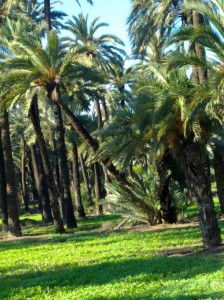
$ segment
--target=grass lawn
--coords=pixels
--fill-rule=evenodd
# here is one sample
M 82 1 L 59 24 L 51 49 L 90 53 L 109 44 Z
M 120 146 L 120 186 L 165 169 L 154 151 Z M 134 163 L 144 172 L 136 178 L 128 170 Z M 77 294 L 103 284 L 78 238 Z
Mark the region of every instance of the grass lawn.
M 24 234 L 40 234 L 48 232 L 50 234 L 43 236 L 30 237 L 22 240 L 0 242 L 0 299 L 40 299 L 61 300 L 65 299 L 96 300 L 111 299 L 115 300 L 120 299 L 224 299 L 224 253 L 213 254 L 201 253 L 201 242 L 200 229 L 193 227 L 179 228 L 161 229 L 145 232 L 115 232 L 107 233 L 82 231 L 86 229 L 94 229 L 108 222 L 116 222 L 119 216 L 107 216 L 100 218 L 93 218 L 81 222 L 79 228 L 75 233 L 59 236 L 51 233 L 53 229 L 50 225 L 47 231 L 45 227 L 38 228 L 39 216 L 24 217 L 22 222 L 25 227 Z

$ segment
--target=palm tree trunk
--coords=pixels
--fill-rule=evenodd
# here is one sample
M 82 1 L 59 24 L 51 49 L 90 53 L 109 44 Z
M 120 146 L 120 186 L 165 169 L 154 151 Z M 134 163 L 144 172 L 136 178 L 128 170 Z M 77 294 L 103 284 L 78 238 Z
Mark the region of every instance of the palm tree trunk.
M 51 28 L 52 30 L 51 19 L 51 13 L 50 0 L 44 0 L 44 9 L 45 19 L 48 26 L 48 32 L 50 32 Z
M 88 203 L 91 205 L 93 204 L 91 195 L 91 191 L 89 182 L 89 178 L 87 169 L 86 164 L 85 162 L 82 154 L 80 154 L 80 162 L 83 178 L 86 190 L 87 198 Z
M 23 135 L 22 134 L 21 141 L 21 176 L 21 188 L 23 199 L 24 204 L 25 208 L 25 212 L 28 212 L 29 210 L 29 197 L 27 189 L 26 180 L 26 142 Z
M 55 227 L 57 233 L 65 233 L 65 231 L 62 220 L 60 211 L 57 188 L 54 180 L 53 173 L 50 163 L 44 138 L 40 125 L 40 122 L 38 112 L 37 96 L 36 94 L 33 98 L 29 113 L 34 129 L 37 139 L 40 150 L 42 160 L 45 173 L 48 187 L 51 207 L 52 210 Z
M 98 129 L 101 128 L 102 128 L 103 124 L 101 111 L 100 104 L 98 99 L 95 99 L 95 105 L 97 116 L 98 125 Z
M 98 202 L 103 198 L 104 198 L 101 176 L 100 164 L 97 162 L 95 163 L 94 164 L 94 178 L 95 182 L 94 187 L 95 191 L 96 205 L 97 214 L 100 215 L 104 214 L 103 213 L 103 206 Z M 103 126 L 103 124 L 101 110 L 100 104 L 98 99 L 95 99 L 95 106 L 97 115 L 98 125 L 98 129 L 102 128 Z
M 214 153 L 214 157 L 213 162 L 214 166 L 215 176 L 217 187 L 217 192 L 219 200 L 221 212 L 224 214 L 224 162 L 222 154 L 221 156 L 215 149 Z
M 48 190 L 47 185 L 46 177 L 40 153 L 38 147 L 34 144 L 33 143 L 30 147 L 32 164 L 34 175 L 35 180 L 38 194 L 38 198 L 40 203 L 41 209 L 42 219 L 44 223 L 53 223 L 53 219 L 50 206 L 50 202 Z
M 68 228 L 73 228 L 77 227 L 77 225 L 74 214 L 74 210 L 70 190 L 70 180 L 68 167 L 67 156 L 67 152 L 65 144 L 64 132 L 64 128 L 61 110 L 60 105 L 56 103 L 54 103 L 54 113 L 56 125 L 57 142 L 59 159 L 60 168 L 61 174 L 61 178 L 63 190 L 63 197 L 65 208 L 65 221 Z
M 177 213 L 175 208 L 173 204 L 173 200 L 171 195 L 170 193 L 169 186 L 171 178 L 171 176 L 166 174 L 168 169 L 169 169 L 169 152 L 165 150 L 164 156 L 163 154 L 162 158 L 158 159 L 156 163 L 157 166 L 157 170 L 159 178 L 160 184 L 159 192 L 161 211 L 161 215 L 164 222 L 169 224 L 176 223 L 177 221 Z
M 102 188 L 101 177 L 100 164 L 97 162 L 93 164 L 94 170 L 94 181 L 95 179 L 94 188 L 95 192 L 96 206 L 97 215 L 102 215 L 103 213 L 103 208 L 102 204 L 99 204 L 100 200 L 103 199 L 103 193 Z
M 18 201 L 18 191 L 17 193 L 15 174 L 11 143 L 10 136 L 9 122 L 8 113 L 5 109 L 3 114 L 2 121 L 2 138 L 3 150 L 5 161 L 6 183 L 7 189 L 8 211 L 8 227 L 10 234 L 17 237 L 22 235 L 20 224 L 19 216 Z
M 81 193 L 80 180 L 79 171 L 78 154 L 78 150 L 77 146 L 73 141 L 72 148 L 72 158 L 73 176 L 74 187 L 75 197 L 76 208 L 77 210 L 79 219 L 80 218 L 86 218 L 86 216 L 83 205 L 82 200 Z
M 103 96 L 101 100 L 102 108 L 102 120 L 105 121 L 108 119 L 108 111 L 105 99 Z
M 194 191 L 197 201 L 199 208 L 199 219 L 201 227 L 204 247 L 208 248 L 220 245 L 221 243 L 220 229 L 219 229 L 213 202 L 211 190 L 211 184 L 210 171 L 209 160 L 204 146 L 198 142 L 191 142 L 189 140 L 184 150 L 184 153 L 186 161 L 186 171 L 191 179 L 191 185 Z
M 33 168 L 31 154 L 29 150 L 29 159 L 28 168 L 28 172 L 31 182 L 32 196 L 34 204 L 37 200 L 39 204 L 39 201 L 37 189 L 36 180 L 35 182 L 34 172 Z M 42 211 L 40 210 L 39 210 L 40 212 Z
M 2 140 L 1 135 L 2 137 L 1 130 L 1 126 L 0 128 L 0 199 L 2 215 L 2 230 L 3 232 L 7 232 L 8 230 L 8 209 L 7 198 L 6 181 L 5 164 L 3 151 L 2 146 Z
M 202 15 L 195 11 L 193 11 L 192 15 L 193 25 L 195 28 L 199 27 L 204 24 L 204 19 Z M 208 74 L 207 69 L 200 66 L 198 66 L 198 75 L 199 83 L 202 84 L 207 80 L 208 76 Z M 195 49 L 196 55 L 200 58 L 204 58 L 205 60 L 206 55 L 205 51 L 204 46 L 197 42 L 195 44 Z
M 106 166 L 113 179 L 119 184 L 126 193 L 128 198 L 131 203 L 139 208 L 145 215 L 149 223 L 154 223 L 156 214 L 155 210 L 150 207 L 141 199 L 136 195 L 131 184 L 126 179 L 125 175 L 116 170 L 115 166 L 111 163 L 109 163 L 109 159 L 103 159 L 102 164 Z M 78 119 L 63 102 L 57 90 L 57 93 L 54 93 L 55 95 L 52 100 L 60 104 L 61 107 L 68 121 L 72 126 L 77 133 L 87 144 L 94 152 L 99 148 L 98 141 L 93 138 Z M 56 88 L 59 89 L 59 87 Z

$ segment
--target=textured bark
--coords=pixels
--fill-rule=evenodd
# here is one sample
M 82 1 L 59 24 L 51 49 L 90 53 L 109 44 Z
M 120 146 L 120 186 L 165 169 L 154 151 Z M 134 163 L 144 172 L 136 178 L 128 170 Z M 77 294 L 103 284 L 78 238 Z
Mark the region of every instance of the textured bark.
M 48 187 L 51 207 L 52 212 L 56 231 L 58 233 L 65 233 L 65 231 L 62 220 L 60 211 L 57 188 L 54 180 L 53 173 L 50 163 L 44 138 L 40 125 L 39 115 L 38 113 L 37 96 L 35 95 L 32 102 L 30 109 L 30 115 L 31 121 L 33 125 L 37 140 L 40 150 L 42 160 L 45 173 Z
M 197 201 L 199 208 L 199 219 L 202 232 L 203 244 L 207 248 L 220 245 L 221 243 L 220 229 L 219 229 L 213 202 L 211 190 L 211 184 L 210 171 L 209 160 L 207 154 L 203 145 L 199 143 L 189 141 L 185 147 L 184 152 L 186 159 L 186 171 L 191 179 L 191 185 L 194 191 Z
M 54 143 L 54 139 L 52 133 L 51 126 L 49 118 L 49 115 L 46 109 L 45 113 L 45 117 L 47 128 L 48 135 L 49 139 L 49 144 L 52 152 L 53 151 L 55 150 Z
M 213 162 L 214 166 L 215 176 L 216 181 L 218 198 L 219 198 L 220 208 L 223 215 L 224 213 L 224 162 L 222 154 L 221 156 L 215 149 L 214 154 L 214 158 Z
M 158 175 L 159 177 L 160 185 L 159 190 L 159 194 L 161 210 L 161 216 L 165 223 L 171 223 L 169 224 L 176 223 L 177 221 L 177 214 L 176 210 L 174 206 L 172 197 L 170 193 L 169 187 L 170 181 L 172 177 L 169 175 L 167 175 L 167 171 L 169 168 L 169 155 L 170 155 L 168 151 L 166 151 L 163 156 L 159 159 L 156 161 Z
M 2 231 L 4 232 L 8 231 L 8 211 L 7 198 L 6 181 L 5 164 L 3 151 L 2 147 L 1 130 L 1 125 L 0 127 L 0 200 L 2 216 Z
M 195 11 L 194 10 L 192 14 L 193 26 L 196 27 L 196 28 L 202 26 L 204 23 L 204 19 L 202 15 Z M 208 74 L 207 69 L 200 66 L 198 66 L 198 75 L 199 82 L 200 84 L 204 83 L 207 79 L 208 78 Z M 206 56 L 204 46 L 197 42 L 195 44 L 195 49 L 196 55 L 200 58 L 205 58 Z M 196 70 L 195 73 L 196 74 Z
M 67 156 L 67 152 L 65 144 L 64 132 L 64 128 L 61 110 L 60 106 L 58 103 L 54 103 L 54 113 L 56 125 L 57 143 L 57 145 L 59 160 L 61 176 L 61 182 L 63 189 L 63 196 L 65 211 L 65 221 L 68 228 L 73 228 L 77 227 L 77 225 L 74 214 L 74 210 L 70 190 L 70 180 L 68 166 Z
M 21 236 L 22 234 L 20 225 L 18 205 L 18 192 L 16 186 L 15 174 L 11 143 L 10 136 L 9 121 L 8 116 L 8 112 L 5 110 L 3 114 L 2 121 L 2 138 L 3 150 L 5 161 L 6 183 L 7 189 L 8 211 L 8 229 L 11 235 L 16 236 Z
M 83 205 L 82 201 L 81 192 L 80 179 L 79 172 L 78 153 L 77 145 L 74 143 L 73 142 L 72 149 L 72 159 L 73 175 L 74 189 L 75 197 L 76 209 L 78 213 L 78 217 L 81 218 L 86 218 L 86 216 Z
M 52 223 L 53 221 L 50 204 L 49 194 L 47 186 L 46 176 L 44 170 L 42 159 L 38 148 L 35 144 L 34 144 L 30 146 L 30 147 L 32 163 L 37 190 L 38 194 L 38 198 L 40 202 L 41 209 L 42 219 L 44 223 Z
M 95 99 L 95 106 L 97 115 L 98 127 L 98 128 L 102 128 L 103 124 L 101 111 L 100 104 L 98 99 Z
M 27 190 L 26 177 L 26 142 L 23 135 L 22 134 L 21 141 L 21 188 L 23 200 L 25 208 L 25 212 L 28 212 L 29 210 L 29 195 Z
M 96 206 L 96 210 L 98 215 L 102 215 L 103 213 L 103 206 L 100 204 L 99 203 L 102 198 L 103 200 L 104 194 L 103 194 L 101 178 L 100 164 L 96 162 L 95 164 L 94 162 L 94 188 L 95 192 Z
M 87 200 L 90 205 L 93 204 L 92 198 L 91 195 L 91 191 L 89 182 L 89 178 L 87 169 L 86 164 L 85 162 L 82 154 L 80 154 L 80 162 L 83 178 L 86 190 L 87 198 Z
M 51 20 L 51 13 L 50 0 L 44 0 L 44 9 L 45 19 L 48 26 L 48 32 L 52 29 Z

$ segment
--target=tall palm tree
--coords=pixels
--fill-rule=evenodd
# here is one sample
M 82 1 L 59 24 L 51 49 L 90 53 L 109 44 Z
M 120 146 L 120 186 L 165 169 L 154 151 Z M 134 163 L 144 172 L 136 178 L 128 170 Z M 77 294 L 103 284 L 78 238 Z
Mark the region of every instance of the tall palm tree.
M 2 139 L 3 147 L 5 162 L 6 182 L 7 192 L 8 216 L 8 229 L 10 234 L 14 236 L 21 236 L 22 234 L 20 225 L 18 205 L 19 205 L 18 200 L 19 202 L 18 195 L 17 186 L 16 182 L 14 165 L 12 153 L 12 149 L 10 137 L 9 118 L 8 113 L 5 108 L 2 117 Z
M 200 83 L 207 81 L 207 84 L 209 92 L 209 96 L 213 101 L 213 109 L 216 113 L 221 109 L 216 107 L 221 104 L 219 99 L 222 98 L 223 74 L 222 70 L 224 55 L 223 51 L 224 47 L 223 38 L 223 32 L 224 26 L 223 21 L 224 7 L 222 1 L 209 1 L 213 3 L 206 3 L 198 1 L 189 1 L 183 6 L 183 11 L 189 11 L 194 10 L 198 15 L 203 16 L 207 23 L 201 24 L 198 26 L 185 26 L 172 36 L 170 43 L 183 43 L 186 41 L 190 41 L 190 50 L 193 44 L 197 44 L 198 48 L 196 55 L 192 55 L 191 52 L 184 54 L 172 54 L 165 58 L 170 66 L 171 67 L 181 67 L 187 65 L 193 65 L 198 66 L 198 71 Z M 223 163 L 222 158 L 218 153 L 216 149 L 214 149 L 214 166 L 218 190 L 218 194 L 221 206 L 223 208 L 223 203 L 222 187 L 224 183 L 224 177 L 220 171 L 220 169 Z M 205 58 L 204 51 L 202 47 L 206 47 L 212 55 L 213 59 Z M 219 8 L 213 6 L 217 4 Z M 173 60 L 175 55 L 175 61 Z
M 70 49 L 75 49 L 80 53 L 85 53 L 92 61 L 95 65 L 99 68 L 107 75 L 114 69 L 114 66 L 122 64 L 123 59 L 122 56 L 126 53 L 119 47 L 124 45 L 122 41 L 118 37 L 109 34 L 105 34 L 98 36 L 96 35 L 101 28 L 109 26 L 105 23 L 99 22 L 99 18 L 95 18 L 89 25 L 88 14 L 85 18 L 83 14 L 79 14 L 78 17 L 73 16 L 72 20 L 69 20 L 66 24 L 66 29 L 73 34 L 73 38 L 63 38 L 68 44 Z M 93 166 L 94 167 L 95 187 L 95 191 L 97 212 L 102 215 L 102 205 L 99 204 L 100 199 L 104 198 L 104 195 L 101 172 L 101 167 L 98 162 L 95 162 Z M 101 110 L 98 95 L 95 95 L 94 99 L 98 120 L 98 128 L 103 127 Z
M 40 123 L 39 114 L 37 113 L 38 109 L 37 95 L 35 94 L 32 99 L 31 106 L 30 105 L 29 115 L 31 119 L 40 149 L 41 156 L 47 181 L 49 192 L 51 207 L 53 215 L 55 227 L 57 233 L 65 233 L 65 231 L 62 220 L 59 206 L 58 197 L 58 193 L 56 185 L 54 180 L 53 171 L 50 164 L 49 158 L 47 152 L 46 144 L 44 138 L 40 125 Z
M 8 210 L 7 199 L 6 180 L 5 163 L 2 145 L 2 141 L 1 126 L 0 128 L 0 198 L 1 202 L 2 220 L 2 231 L 6 231 L 7 233 L 8 227 Z
M 65 214 L 64 218 L 67 226 L 68 228 L 72 228 L 77 227 L 76 220 L 75 221 L 74 211 L 73 207 L 71 194 L 70 189 L 70 179 L 68 167 L 67 154 L 67 150 L 65 145 L 64 126 L 63 122 L 61 109 L 59 104 L 55 103 L 54 106 L 54 113 L 56 125 L 57 143 L 57 147 L 59 158 L 59 162 L 61 174 L 62 187 L 63 193 L 63 199 L 65 210 Z

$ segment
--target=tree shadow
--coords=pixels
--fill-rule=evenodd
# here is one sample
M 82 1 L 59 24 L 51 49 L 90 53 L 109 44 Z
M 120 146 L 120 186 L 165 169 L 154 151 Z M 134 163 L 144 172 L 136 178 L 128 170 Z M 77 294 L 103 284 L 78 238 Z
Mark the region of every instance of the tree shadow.
M 177 294 L 179 295 L 172 297 L 157 297 L 151 296 L 146 293 L 142 293 L 137 296 L 133 296 L 115 297 L 110 297 L 109 300 L 192 300 L 215 299 L 213 300 L 223 299 L 223 293 L 219 292 L 216 292 L 212 293 L 206 293 L 202 295 L 201 294 L 199 299 L 198 296 L 197 296 L 190 294 L 186 296 L 186 295 Z M 108 300 L 108 298 L 102 297 L 93 297 L 95 298 L 91 298 L 91 300 Z
M 212 273 L 219 270 L 224 266 L 223 260 L 219 257 L 201 255 L 201 256 L 170 257 L 164 256 L 157 256 L 144 259 L 135 259 L 121 260 L 117 262 L 107 262 L 83 266 L 72 264 L 65 264 L 59 267 L 54 267 L 54 269 L 22 272 L 18 272 L 23 266 L 21 265 L 11 270 L 11 275 L 6 275 L 2 274 L 0 284 L 1 295 L 4 296 L 8 295 L 12 296 L 22 289 L 31 288 L 34 292 L 36 287 L 44 291 L 57 287 L 62 288 L 67 287 L 67 290 L 72 291 L 79 287 L 99 286 L 107 284 L 113 284 L 131 279 L 139 283 L 142 281 L 141 276 L 150 280 L 150 284 L 158 282 L 161 278 L 165 281 L 171 282 L 171 286 L 177 281 L 190 279 L 200 275 Z M 150 298 L 150 295 L 141 294 L 139 297 L 121 298 L 115 299 L 164 299 L 162 298 Z M 181 297 L 169 299 L 197 299 L 179 295 Z M 99 297 L 94 300 L 102 300 L 105 298 Z M 111 300 L 116 298 L 107 298 Z M 32 269 L 31 265 L 28 270 Z M 23 267 L 27 269 L 27 265 Z

